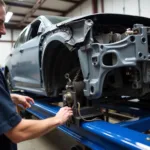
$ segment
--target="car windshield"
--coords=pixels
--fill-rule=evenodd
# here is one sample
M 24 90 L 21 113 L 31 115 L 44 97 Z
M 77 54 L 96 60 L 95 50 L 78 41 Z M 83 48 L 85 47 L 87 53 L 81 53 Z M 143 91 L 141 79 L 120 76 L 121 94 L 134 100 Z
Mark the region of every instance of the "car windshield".
M 52 24 L 56 24 L 66 20 L 70 18 L 69 17 L 65 17 L 55 16 L 46 16 L 46 17 Z

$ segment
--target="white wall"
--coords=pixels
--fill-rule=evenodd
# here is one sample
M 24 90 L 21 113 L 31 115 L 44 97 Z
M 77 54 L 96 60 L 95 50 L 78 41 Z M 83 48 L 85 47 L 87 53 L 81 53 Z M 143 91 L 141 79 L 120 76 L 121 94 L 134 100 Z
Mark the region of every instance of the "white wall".
M 149 4 L 150 6 L 150 0 L 104 0 L 104 13 L 112 13 L 127 14 L 140 16 L 149 17 L 150 19 L 150 9 Z M 101 13 L 101 2 L 102 1 L 98 0 L 98 12 Z
M 139 7 L 138 2 L 140 1 L 136 0 L 104 0 L 104 13 L 115 13 L 124 14 L 139 15 Z
M 92 0 L 88 0 L 86 1 L 81 5 L 74 10 L 68 14 L 67 15 L 67 16 L 71 16 L 72 17 L 85 15 L 92 14 L 93 10 L 92 12 Z
M 149 17 L 150 19 L 150 9 L 149 4 L 150 6 L 150 0 L 103 0 L 104 2 L 104 13 L 114 13 L 125 14 L 136 15 L 140 16 Z M 85 2 L 80 6 L 68 14 L 66 15 L 71 17 L 84 15 L 92 14 L 93 12 L 92 4 L 92 0 L 88 0 Z M 98 0 L 98 13 L 101 13 L 101 0 Z
M 150 18 L 150 6 L 149 8 L 150 4 L 150 0 L 141 0 L 141 4 L 140 2 L 141 8 L 141 16 L 145 16 Z
M 11 53 L 12 45 L 11 41 L 16 41 L 17 38 L 20 32 L 20 30 L 12 30 L 12 31 L 9 29 L 7 29 L 7 32 L 5 36 L 4 34 L 0 40 L 0 66 L 4 67 L 5 60 L 7 56 Z

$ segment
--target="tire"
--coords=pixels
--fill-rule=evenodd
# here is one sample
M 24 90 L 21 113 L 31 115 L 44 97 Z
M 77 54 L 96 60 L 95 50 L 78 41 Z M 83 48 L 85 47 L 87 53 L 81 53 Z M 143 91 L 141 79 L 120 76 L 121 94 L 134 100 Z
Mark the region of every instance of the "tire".
M 12 91 L 13 89 L 11 78 L 11 76 L 9 72 L 7 72 L 6 76 L 6 80 L 9 91 Z

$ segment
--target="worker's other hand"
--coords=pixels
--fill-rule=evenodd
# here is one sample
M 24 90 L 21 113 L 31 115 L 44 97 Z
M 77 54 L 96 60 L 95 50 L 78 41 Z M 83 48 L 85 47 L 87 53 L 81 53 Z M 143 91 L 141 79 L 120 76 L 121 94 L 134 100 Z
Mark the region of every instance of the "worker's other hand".
M 69 119 L 73 114 L 73 112 L 71 108 L 69 107 L 64 107 L 60 109 L 58 113 L 57 113 L 55 117 L 56 117 L 59 123 L 59 125 L 61 125 L 65 123 L 65 122 L 69 120 Z
M 30 108 L 31 106 L 31 102 L 33 105 L 34 101 L 32 98 L 31 98 L 27 96 L 24 96 L 16 94 L 11 94 L 12 101 L 17 105 L 19 104 L 23 105 L 24 108 L 27 109 L 25 108 Z

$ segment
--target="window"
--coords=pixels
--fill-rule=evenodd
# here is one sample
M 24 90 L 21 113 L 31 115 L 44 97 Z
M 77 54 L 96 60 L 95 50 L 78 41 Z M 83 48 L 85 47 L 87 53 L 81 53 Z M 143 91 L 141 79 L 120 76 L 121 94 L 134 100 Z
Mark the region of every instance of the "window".
M 28 38 L 28 40 L 30 40 L 34 38 L 38 35 L 38 30 L 41 23 L 42 22 L 38 20 L 32 24 L 31 27 Z
M 23 30 L 23 32 L 19 37 L 17 40 L 17 41 L 14 46 L 16 48 L 20 46 L 22 44 L 26 42 L 26 33 L 27 29 L 26 28 L 24 32 Z
M 46 17 L 52 24 L 56 24 L 66 20 L 70 18 L 69 17 L 65 17 L 55 16 L 46 16 Z
M 19 39 L 20 44 L 21 44 L 25 43 L 26 39 L 25 33 L 26 35 L 26 30 L 21 34 L 20 41 Z
M 20 37 L 19 37 L 15 43 L 14 46 L 14 48 L 17 48 L 18 46 L 19 41 Z

